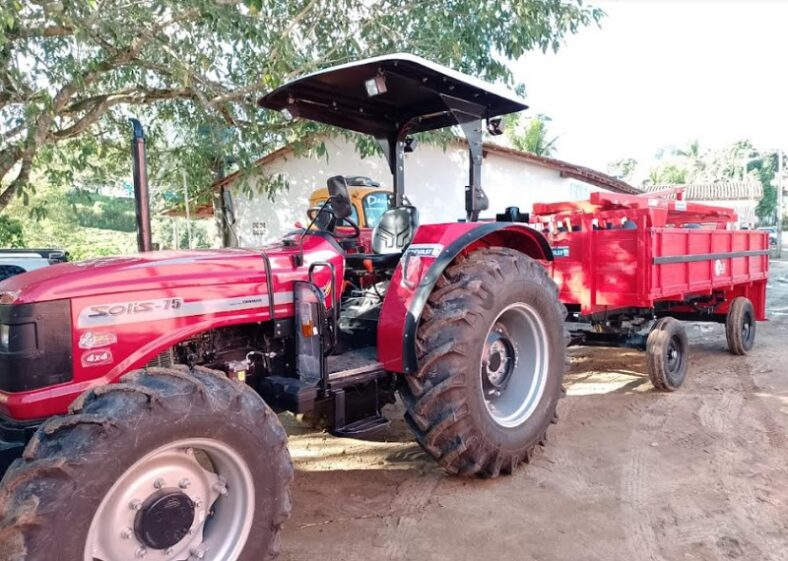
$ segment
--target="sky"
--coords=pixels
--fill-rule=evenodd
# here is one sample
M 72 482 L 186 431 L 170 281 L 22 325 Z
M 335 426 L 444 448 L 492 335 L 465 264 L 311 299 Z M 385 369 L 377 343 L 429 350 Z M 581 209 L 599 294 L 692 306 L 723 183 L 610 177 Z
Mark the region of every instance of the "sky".
M 514 77 L 525 85 L 530 114 L 542 113 L 552 117 L 551 131 L 559 136 L 556 157 L 604 171 L 610 161 L 632 156 L 647 168 L 660 148 L 671 145 L 681 147 L 697 139 L 702 148 L 715 148 L 740 139 L 751 139 L 759 149 L 788 148 L 788 0 L 586 0 L 608 13 L 599 27 L 589 27 L 570 37 L 557 54 L 530 53 L 513 65 Z

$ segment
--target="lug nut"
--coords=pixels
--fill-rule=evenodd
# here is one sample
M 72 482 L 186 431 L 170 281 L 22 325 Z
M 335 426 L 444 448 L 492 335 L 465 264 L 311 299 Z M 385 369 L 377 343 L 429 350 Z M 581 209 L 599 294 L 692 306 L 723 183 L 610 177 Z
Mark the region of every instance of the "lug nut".
M 164 487 L 165 483 L 164 479 L 160 478 L 159 478 L 154 481 L 153 485 L 156 489 L 160 489 Z
M 191 551 L 191 555 L 196 559 L 200 560 L 204 558 L 205 556 L 205 550 L 201 548 L 193 548 Z
M 140 558 L 144 558 L 147 554 L 147 550 L 145 547 L 141 547 L 137 549 L 135 553 L 135 557 Z
M 184 478 L 180 480 L 178 484 L 181 489 L 188 489 L 191 483 L 189 479 L 188 478 Z
M 130 528 L 125 528 L 121 533 L 121 537 L 124 539 L 130 539 L 133 535 L 133 530 Z
M 191 455 L 193 454 L 193 449 L 194 448 L 188 447 L 184 449 L 184 451 L 185 453 Z
M 170 547 L 165 550 L 165 555 L 169 556 L 173 555 L 174 551 L 174 547 Z
M 219 493 L 220 495 L 225 496 L 228 494 L 228 490 L 226 484 L 220 481 L 221 482 L 218 482 L 213 485 L 213 489 Z
M 140 510 L 142 505 L 141 501 L 137 499 L 133 499 L 129 504 L 129 507 L 131 510 L 138 511 Z
M 194 505 L 199 508 L 200 507 L 203 505 L 203 501 L 201 497 L 195 497 L 192 502 L 193 502 Z

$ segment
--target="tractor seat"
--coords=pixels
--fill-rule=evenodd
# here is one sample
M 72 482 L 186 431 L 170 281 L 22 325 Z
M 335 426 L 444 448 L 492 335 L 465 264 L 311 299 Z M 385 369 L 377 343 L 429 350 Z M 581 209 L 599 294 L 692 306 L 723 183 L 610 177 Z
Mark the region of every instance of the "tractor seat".
M 369 260 L 375 269 L 386 269 L 395 267 L 405 248 L 411 243 L 418 225 L 418 212 L 415 207 L 406 205 L 386 210 L 373 230 L 371 241 L 373 253 L 364 253 L 346 254 L 346 263 L 349 268 L 358 269 L 364 268 L 364 261 Z

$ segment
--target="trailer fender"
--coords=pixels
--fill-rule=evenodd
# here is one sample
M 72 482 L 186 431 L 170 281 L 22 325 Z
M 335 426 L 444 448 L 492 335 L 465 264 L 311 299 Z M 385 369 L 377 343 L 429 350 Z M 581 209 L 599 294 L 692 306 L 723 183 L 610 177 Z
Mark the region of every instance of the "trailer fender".
M 515 249 L 537 260 L 553 261 L 553 254 L 547 239 L 539 232 L 521 223 L 494 222 L 490 223 L 463 223 L 432 225 L 419 228 L 411 246 L 405 251 L 392 279 L 394 290 L 390 289 L 384 302 L 379 325 L 379 358 L 387 370 L 409 374 L 417 373 L 416 333 L 424 307 L 438 280 L 446 268 L 460 255 L 481 246 L 497 246 Z M 419 278 L 408 278 L 408 263 L 413 256 L 426 261 L 426 266 L 422 266 Z

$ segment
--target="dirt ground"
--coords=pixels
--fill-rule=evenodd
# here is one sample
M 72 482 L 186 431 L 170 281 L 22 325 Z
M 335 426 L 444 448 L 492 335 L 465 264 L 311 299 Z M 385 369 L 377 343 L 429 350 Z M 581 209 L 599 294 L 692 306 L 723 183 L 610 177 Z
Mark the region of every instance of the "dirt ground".
M 396 407 L 388 412 L 393 424 L 373 440 L 348 440 L 306 431 L 293 421 L 288 422 L 295 465 L 294 514 L 284 530 L 282 561 L 470 560 L 493 559 L 525 561 L 704 561 L 717 560 L 788 561 L 788 262 L 773 262 L 769 291 L 769 323 L 759 324 L 755 351 L 747 358 L 728 355 L 722 325 L 691 325 L 691 369 L 683 389 L 673 394 L 654 393 L 645 373 L 644 356 L 637 352 L 603 349 L 572 348 L 567 398 L 559 404 L 560 423 L 551 428 L 548 444 L 533 461 L 510 477 L 487 480 L 455 478 L 443 474 L 412 440 Z

